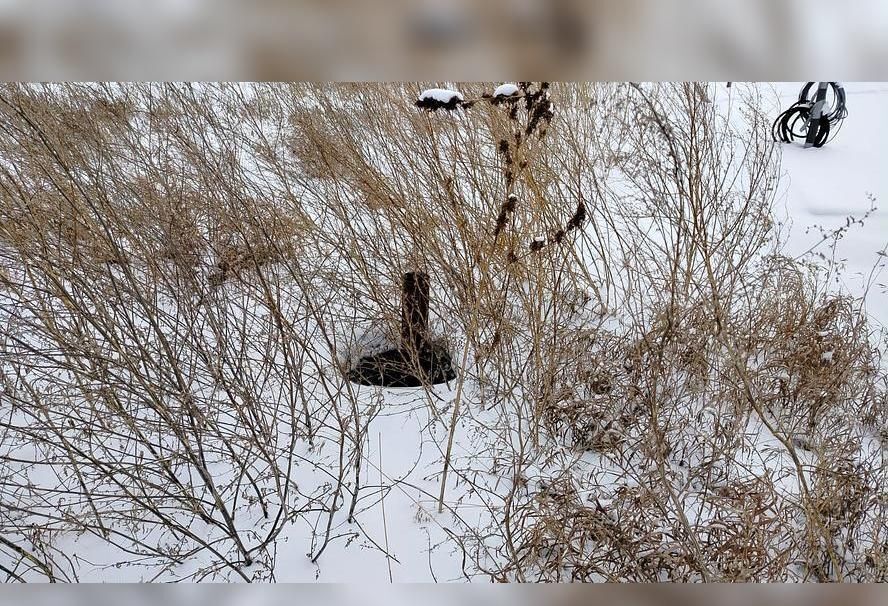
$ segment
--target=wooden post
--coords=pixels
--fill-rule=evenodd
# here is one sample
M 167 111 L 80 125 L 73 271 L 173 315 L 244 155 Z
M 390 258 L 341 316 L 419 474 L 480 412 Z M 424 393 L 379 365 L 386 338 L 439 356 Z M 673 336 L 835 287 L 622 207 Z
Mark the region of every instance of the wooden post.
M 430 277 L 426 272 L 408 272 L 402 276 L 401 313 L 401 341 L 397 347 L 382 352 L 365 355 L 348 371 L 348 380 L 364 385 L 375 385 L 389 387 L 417 387 L 423 385 L 444 383 L 457 377 L 451 357 L 445 346 L 432 338 L 429 325 Z
M 430 282 L 429 275 L 421 272 L 404 273 L 402 287 L 402 326 L 401 330 L 402 342 L 402 347 L 418 351 L 427 343 L 429 316 Z

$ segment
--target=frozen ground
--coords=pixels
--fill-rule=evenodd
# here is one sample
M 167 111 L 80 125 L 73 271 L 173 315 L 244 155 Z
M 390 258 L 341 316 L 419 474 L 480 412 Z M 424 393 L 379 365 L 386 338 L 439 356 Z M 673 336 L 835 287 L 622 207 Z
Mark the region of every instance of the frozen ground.
M 875 205 L 876 209 L 863 224 L 853 224 L 835 246 L 835 257 L 846 265 L 836 287 L 865 298 L 868 312 L 881 327 L 888 327 L 888 257 L 882 256 L 888 244 L 888 83 L 845 83 L 849 115 L 835 139 L 821 149 L 807 149 L 790 145 L 783 145 L 781 191 L 775 213 L 787 222 L 789 254 L 803 255 L 824 238 L 819 227 L 831 231 L 847 225 L 848 216 L 860 218 Z M 449 554 L 447 545 L 428 554 L 428 547 L 446 538 L 445 528 L 453 522 L 449 514 L 436 514 L 437 481 L 422 479 L 440 469 L 414 464 L 421 439 L 417 431 L 426 419 L 422 410 L 406 417 L 397 413 L 399 406 L 409 408 L 409 390 L 389 397 L 391 415 L 377 418 L 371 430 L 369 484 L 378 479 L 376 437 L 382 434 L 384 484 L 394 485 L 385 498 L 389 547 L 399 561 L 392 563 L 392 577 L 397 582 L 460 579 L 458 554 Z M 352 581 L 388 579 L 386 561 L 376 550 L 355 545 L 347 548 L 342 544 L 333 546 L 319 569 L 308 563 L 300 551 L 279 559 L 278 579 L 303 580 L 317 578 L 324 581 Z M 793 103 L 802 83 L 763 84 L 765 102 L 772 101 L 775 115 Z M 363 520 L 364 528 L 381 543 L 384 539 L 381 510 L 373 510 Z M 426 443 L 421 450 L 427 466 L 441 457 L 436 443 Z M 473 514 L 471 503 L 457 510 L 469 520 Z M 729 90 L 720 85 L 718 102 L 724 102 Z M 774 438 L 761 438 L 762 447 L 774 447 Z M 436 427 L 440 445 L 446 437 L 443 427 Z M 471 457 L 463 442 L 456 442 L 464 457 Z M 439 386 L 443 399 L 450 395 Z
M 845 83 L 849 116 L 836 138 L 823 148 L 813 150 L 784 144 L 782 188 L 776 212 L 787 220 L 789 254 L 802 255 L 823 238 L 818 226 L 830 231 L 846 226 L 849 215 L 860 219 L 872 206 L 878 207 L 862 225 L 854 224 L 836 246 L 836 258 L 846 263 L 838 287 L 861 297 L 867 284 L 871 284 L 866 297 L 868 312 L 884 328 L 888 323 L 888 272 L 884 267 L 888 258 L 881 255 L 888 243 L 888 83 Z M 409 389 L 387 397 L 389 414 L 377 418 L 370 429 L 367 486 L 379 480 L 377 437 L 382 434 L 382 483 L 393 488 L 387 491 L 385 507 L 388 524 L 388 545 L 399 562 L 391 562 L 392 579 L 399 582 L 460 579 L 459 554 L 449 552 L 447 544 L 429 553 L 429 547 L 447 538 L 445 529 L 454 522 L 449 514 L 436 514 L 437 481 L 423 478 L 439 471 L 440 446 L 447 437 L 443 427 L 431 425 L 439 441 L 422 444 L 420 430 L 427 418 L 422 408 L 409 415 L 398 414 L 400 409 L 411 409 Z M 389 579 L 386 559 L 375 549 L 357 544 L 347 547 L 342 543 L 331 546 L 319 568 L 309 563 L 301 551 L 283 546 L 277 573 L 279 580 L 365 581 Z M 774 103 L 774 115 L 794 101 L 801 83 L 780 83 L 764 87 L 765 99 Z M 382 512 L 378 507 L 362 516 L 362 527 L 381 544 L 384 540 Z M 471 502 L 456 508 L 468 521 L 475 514 Z M 456 442 L 462 456 L 471 457 L 463 442 Z M 446 400 L 452 395 L 439 386 L 440 395 Z M 763 446 L 774 447 L 773 440 L 764 439 Z M 719 95 L 727 95 L 727 89 L 721 87 Z M 294 536 L 295 545 L 305 544 Z
M 867 312 L 884 327 L 888 324 L 888 274 L 885 270 L 885 251 L 888 244 L 888 108 L 888 83 L 845 83 L 849 115 L 834 140 L 821 149 L 808 149 L 784 144 L 782 158 L 784 195 L 778 201 L 777 213 L 785 214 L 790 229 L 788 241 L 790 253 L 801 255 L 823 238 L 818 226 L 830 231 L 846 226 L 849 215 L 860 220 L 872 207 L 877 208 L 862 225 L 854 224 L 836 246 L 836 259 L 844 262 L 846 267 L 840 280 L 842 288 L 860 297 L 871 282 L 866 298 Z M 798 94 L 799 83 L 775 85 L 781 107 L 787 108 Z
M 369 409 L 383 395 L 384 405 L 366 429 L 361 496 L 354 525 L 347 522 L 344 514 L 336 517 L 331 534 L 340 537 L 331 542 L 316 564 L 306 555 L 314 527 L 325 523 L 325 516 L 289 524 L 277 542 L 276 581 L 388 581 L 449 581 L 463 579 L 461 556 L 447 538 L 458 523 L 479 527 L 487 511 L 472 497 L 466 479 L 454 472 L 448 484 L 448 512 L 436 512 L 442 454 L 447 438 L 446 424 L 454 394 L 445 385 L 433 388 L 441 406 L 436 420 L 430 413 L 423 390 L 385 390 L 361 387 L 361 402 Z M 871 212 L 862 225 L 853 223 L 835 246 L 835 258 L 846 266 L 835 286 L 858 297 L 866 295 L 867 310 L 879 327 L 888 326 L 888 273 L 884 270 L 888 240 L 888 152 L 888 84 L 847 83 L 849 117 L 835 139 L 822 149 L 807 149 L 786 145 L 783 149 L 781 190 L 776 211 L 788 231 L 788 254 L 803 255 L 823 239 L 823 230 L 831 231 L 849 225 L 848 216 L 858 219 Z M 70 537 L 66 550 L 82 559 L 79 574 L 81 580 L 129 581 L 146 579 L 144 569 L 113 568 L 114 557 L 96 537 Z M 456 461 L 474 461 L 474 469 L 493 469 L 495 465 L 479 456 L 467 426 L 454 445 Z M 773 116 L 789 105 L 797 94 L 799 83 L 763 85 L 766 101 L 774 104 Z M 729 91 L 719 84 L 718 103 L 729 102 Z M 756 443 L 773 447 L 773 440 L 763 436 Z M 491 485 L 499 482 L 493 471 L 485 478 Z M 348 539 L 358 524 L 362 533 L 353 540 Z M 574 455 L 566 452 L 555 455 L 566 460 Z M 829 254 L 827 246 L 817 249 Z

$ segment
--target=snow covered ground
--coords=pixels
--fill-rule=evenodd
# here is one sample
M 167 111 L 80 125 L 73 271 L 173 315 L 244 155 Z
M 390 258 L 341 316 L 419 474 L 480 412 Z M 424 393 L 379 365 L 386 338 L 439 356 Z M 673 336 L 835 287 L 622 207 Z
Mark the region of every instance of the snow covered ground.
M 849 115 L 836 138 L 819 150 L 783 144 L 781 190 L 775 211 L 787 221 L 789 254 L 803 255 L 824 238 L 819 228 L 833 230 L 846 226 L 849 215 L 859 219 L 875 205 L 876 209 L 862 225 L 854 224 L 835 247 L 836 258 L 846 265 L 836 286 L 856 296 L 866 295 L 868 313 L 883 327 L 888 327 L 888 259 L 882 254 L 888 246 L 888 83 L 845 83 Z M 369 433 L 367 485 L 378 482 L 380 470 L 387 487 L 385 508 L 388 528 L 388 546 L 398 561 L 390 564 L 394 582 L 460 580 L 459 554 L 446 547 L 429 552 L 429 548 L 446 538 L 446 528 L 453 523 L 451 514 L 436 514 L 437 480 L 424 478 L 439 471 L 440 449 L 446 436 L 441 426 L 427 425 L 439 442 L 423 441 L 420 430 L 428 422 L 422 408 L 410 407 L 411 399 L 421 404 L 422 396 L 410 396 L 410 389 L 386 395 L 388 415 L 378 417 Z M 373 547 L 340 543 L 330 547 L 320 567 L 309 564 L 302 553 L 282 547 L 285 557 L 279 559 L 278 580 L 371 581 L 388 580 L 387 560 Z M 772 101 L 774 117 L 793 102 L 802 83 L 779 83 L 761 85 L 766 101 Z M 377 508 L 362 519 L 362 528 L 381 543 L 386 539 L 381 509 Z M 470 503 L 456 510 L 468 520 L 482 513 Z M 761 438 L 763 451 L 777 447 L 774 438 Z M 444 400 L 452 400 L 452 393 L 442 386 L 434 388 Z M 464 442 L 456 441 L 462 456 L 472 458 Z M 377 437 L 381 435 L 383 445 L 380 469 Z M 719 84 L 719 103 L 730 91 Z M 413 413 L 405 416 L 398 411 L 413 408 Z
M 455 394 L 448 386 L 435 386 L 431 398 L 441 405 L 436 415 L 431 413 L 428 395 L 421 389 L 382 390 L 361 386 L 359 402 L 367 410 L 380 410 L 365 429 L 360 499 L 354 522 L 349 522 L 343 512 L 335 517 L 330 534 L 335 537 L 315 564 L 305 553 L 316 528 L 325 524 L 326 514 L 288 524 L 276 543 L 275 581 L 373 582 L 452 581 L 464 580 L 462 555 L 451 538 L 461 535 L 460 525 L 482 529 L 489 513 L 473 489 L 476 478 L 462 477 L 453 471 L 446 496 L 447 510 L 439 514 L 437 508 L 441 463 L 447 440 L 447 424 Z M 888 256 L 888 150 L 888 83 L 845 83 L 849 115 L 835 139 L 819 150 L 783 145 L 781 184 L 775 211 L 779 220 L 785 221 L 789 255 L 803 256 L 816 247 L 815 253 L 831 254 L 822 242 L 824 234 L 848 227 L 835 246 L 835 260 L 844 266 L 833 288 L 866 299 L 866 307 L 877 329 L 888 327 Z M 67 551 L 80 557 L 79 580 L 129 581 L 144 580 L 146 572 L 140 568 L 114 568 L 114 556 L 98 538 L 84 535 L 65 539 Z M 484 476 L 479 485 L 499 485 L 496 459 L 476 450 L 472 424 L 463 424 L 454 446 L 454 469 L 472 469 Z M 800 83 L 760 84 L 774 116 L 794 102 Z M 600 477 L 607 477 L 607 460 L 565 451 L 553 453 L 556 467 L 574 464 L 595 468 Z M 769 457 L 765 450 L 779 448 L 772 436 L 761 435 L 750 440 L 763 450 L 751 455 L 748 464 L 754 469 Z M 731 91 L 719 83 L 715 97 L 717 103 L 730 103 Z M 440 90 L 429 96 L 446 103 Z M 860 219 L 869 214 L 861 225 L 848 218 Z M 335 453 L 325 453 L 332 465 Z
M 846 90 L 849 115 L 833 141 L 819 149 L 808 149 L 784 144 L 782 162 L 784 174 L 782 185 L 787 190 L 776 211 L 785 213 L 789 225 L 789 252 L 801 255 L 823 238 L 817 226 L 833 231 L 846 226 L 849 215 L 860 220 L 872 207 L 877 208 L 862 225 L 854 224 L 836 246 L 836 259 L 844 262 L 845 270 L 840 279 L 841 286 L 853 295 L 862 296 L 865 292 L 867 312 L 884 327 L 888 326 L 888 276 L 885 253 L 888 245 L 888 83 L 844 82 Z M 799 83 L 781 84 L 775 85 L 779 105 L 784 108 L 790 105 L 798 93 Z
M 862 225 L 855 223 L 835 245 L 835 258 L 846 266 L 835 287 L 858 297 L 865 296 L 868 313 L 883 329 L 888 327 L 888 258 L 884 255 L 888 242 L 888 83 L 845 83 L 849 116 L 835 138 L 822 149 L 805 149 L 800 146 L 783 145 L 781 188 L 775 213 L 786 221 L 788 254 L 803 255 L 824 238 L 818 226 L 830 231 L 846 226 L 849 215 L 859 219 L 873 207 L 877 208 Z M 406 392 L 386 398 L 390 403 L 399 402 L 389 416 L 379 419 L 370 436 L 383 435 L 383 474 L 386 484 L 395 483 L 386 500 L 389 546 L 399 562 L 392 562 L 392 578 L 397 582 L 460 579 L 458 555 L 438 549 L 429 554 L 427 548 L 446 537 L 444 529 L 453 522 L 448 514 L 437 514 L 435 500 L 437 482 L 422 479 L 425 475 L 439 470 L 418 465 L 411 474 L 421 436 L 407 428 L 419 428 L 424 422 L 397 414 L 398 406 L 409 407 L 410 395 Z M 294 554 L 292 565 L 280 566 L 279 579 L 305 580 L 316 577 L 325 581 L 351 581 L 388 579 L 386 560 L 374 549 L 354 549 L 336 545 L 319 570 L 307 564 L 301 554 Z M 773 103 L 773 117 L 794 102 L 802 83 L 761 84 L 765 101 Z M 380 510 L 364 521 L 364 528 L 381 541 L 384 534 Z M 372 440 L 368 483 L 377 477 L 376 442 Z M 434 444 L 426 444 L 420 451 L 431 455 L 428 462 L 441 456 Z M 725 103 L 729 90 L 719 83 L 718 100 Z M 763 438 L 762 449 L 775 448 L 776 440 Z M 469 504 L 461 514 L 470 517 L 473 509 Z M 438 387 L 445 401 L 453 395 Z
M 835 258 L 847 266 L 840 281 L 847 291 L 859 296 L 863 294 L 868 281 L 881 282 L 868 290 L 866 299 L 870 313 L 884 325 L 888 322 L 885 278 L 879 266 L 886 261 L 881 254 L 888 243 L 888 173 L 885 168 L 888 133 L 888 83 L 846 82 L 845 86 L 849 115 L 834 138 L 822 149 L 806 149 L 799 145 L 782 145 L 782 178 L 775 214 L 787 224 L 788 254 L 803 255 L 823 239 L 823 230 L 832 231 L 848 226 L 848 217 L 860 219 L 869 212 L 870 218 L 862 225 L 855 223 L 837 244 Z M 764 103 L 770 114 L 775 116 L 794 102 L 803 83 L 759 84 L 764 94 Z M 720 82 L 717 95 L 721 104 L 728 103 L 731 91 Z M 745 84 L 733 83 L 734 89 Z

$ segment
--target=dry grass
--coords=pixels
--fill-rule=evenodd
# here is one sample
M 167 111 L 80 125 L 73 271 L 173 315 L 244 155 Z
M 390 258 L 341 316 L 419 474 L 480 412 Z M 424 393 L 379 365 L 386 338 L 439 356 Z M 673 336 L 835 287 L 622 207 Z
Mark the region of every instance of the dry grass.
M 464 552 L 468 575 L 505 580 L 884 580 L 888 568 L 884 452 L 888 426 L 883 348 L 856 300 L 826 287 L 834 268 L 823 261 L 785 258 L 772 211 L 780 163 L 755 95 L 735 100 L 728 118 L 700 84 L 643 86 L 524 83 L 515 98 L 491 100 L 487 84 L 461 85 L 466 103 L 426 110 L 414 104 L 424 85 L 5 85 L 0 93 L 0 383 L 3 391 L 0 473 L 4 505 L 0 559 L 8 579 L 75 578 L 78 568 L 60 546 L 65 533 L 90 533 L 150 576 L 182 562 L 204 562 L 189 578 L 275 579 L 275 541 L 294 524 L 311 523 L 310 557 L 316 562 L 335 540 L 334 520 L 357 516 L 369 423 L 377 412 L 342 377 L 342 361 L 363 331 L 397 335 L 400 274 L 417 269 L 433 275 L 432 328 L 445 339 L 461 372 L 445 402 L 432 389 L 424 392 L 430 428 L 452 440 L 440 460 L 441 507 L 454 515 L 452 544 Z M 482 526 L 466 524 L 454 512 L 456 491 L 487 511 Z M 62 504 L 53 492 L 59 482 L 69 496 Z

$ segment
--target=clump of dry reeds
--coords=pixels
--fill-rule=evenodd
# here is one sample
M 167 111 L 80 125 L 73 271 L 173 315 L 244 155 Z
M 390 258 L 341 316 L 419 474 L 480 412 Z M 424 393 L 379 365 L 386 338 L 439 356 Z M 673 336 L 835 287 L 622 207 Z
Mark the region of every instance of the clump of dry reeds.
M 754 91 L 728 116 L 701 83 L 650 85 L 521 83 L 517 94 L 494 99 L 487 84 L 459 84 L 464 101 L 450 109 L 415 106 L 424 84 L 172 85 L 5 85 L 0 93 L 0 320 L 0 385 L 4 393 L 0 467 L 17 508 L 2 519 L 0 562 L 28 565 L 9 578 L 75 578 L 77 566 L 54 548 L 53 538 L 67 532 L 89 534 L 126 563 L 164 574 L 192 557 L 207 564 L 188 578 L 275 579 L 275 542 L 291 524 L 310 523 L 310 559 L 361 534 L 336 531 L 361 516 L 370 424 L 386 402 L 368 402 L 342 375 L 358 334 L 398 335 L 400 279 L 407 270 L 432 276 L 432 330 L 445 338 L 460 375 L 448 388 L 422 390 L 427 438 L 440 444 L 438 509 L 454 516 L 442 541 L 464 553 L 465 573 L 502 580 L 885 580 L 887 534 L 882 453 L 888 428 L 883 347 L 854 298 L 827 289 L 821 262 L 785 258 L 772 213 L 779 163 Z M 48 465 L 64 468 L 65 504 L 52 499 L 58 485 L 18 481 Z M 465 503 L 486 512 L 468 522 L 456 512 Z

